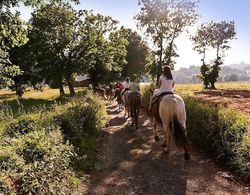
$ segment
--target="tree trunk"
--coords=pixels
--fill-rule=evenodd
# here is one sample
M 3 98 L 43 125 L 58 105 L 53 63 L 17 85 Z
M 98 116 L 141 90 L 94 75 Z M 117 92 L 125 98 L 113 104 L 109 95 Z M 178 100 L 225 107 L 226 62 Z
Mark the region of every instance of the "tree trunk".
M 68 81 L 68 83 L 70 94 L 70 95 L 72 98 L 75 94 L 75 92 L 72 79 L 70 79 L 72 78 L 68 79 L 67 83 Z
M 65 94 L 63 84 L 61 81 L 60 86 L 60 96 L 64 96 Z
M 16 77 L 15 79 L 14 77 L 15 88 L 16 94 L 20 99 L 24 93 L 24 92 L 20 79 L 20 77 Z
M 160 56 L 159 62 L 160 63 L 156 65 L 158 66 L 157 69 L 157 75 L 156 86 L 158 86 L 158 82 L 161 74 L 160 70 L 162 66 L 162 62 L 163 52 L 163 38 L 161 34 L 160 41 L 160 53 L 159 58 Z
M 169 54 L 167 62 L 167 63 L 169 66 L 171 62 L 171 58 L 173 46 L 174 38 L 173 38 L 170 43 L 169 46 Z
M 23 85 L 20 84 L 16 85 L 16 94 L 20 99 L 24 93 L 23 88 L 22 90 L 22 86 Z

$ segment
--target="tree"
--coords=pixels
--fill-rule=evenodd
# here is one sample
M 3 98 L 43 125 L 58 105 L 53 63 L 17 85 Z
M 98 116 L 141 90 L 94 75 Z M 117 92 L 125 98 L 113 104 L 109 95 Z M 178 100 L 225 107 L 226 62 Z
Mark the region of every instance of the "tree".
M 34 57 L 36 66 L 47 82 L 52 81 L 55 86 L 60 88 L 60 94 L 64 95 L 63 82 L 65 79 L 69 87 L 71 97 L 75 94 L 73 84 L 75 74 L 80 74 L 85 71 L 90 59 L 89 56 L 92 51 L 93 47 L 91 38 L 89 38 L 91 32 L 84 20 L 88 12 L 86 11 L 76 11 L 68 4 L 50 4 L 41 8 L 34 12 L 31 21 L 33 27 L 29 34 L 30 43 L 29 41 L 31 53 Z
M 79 4 L 79 0 L 48 0 L 50 1 L 46 0 L 2 0 L 4 1 L 0 1 L 0 10 L 2 10 L 4 8 L 11 8 L 9 7 L 19 6 L 17 5 L 21 2 L 24 3 L 25 6 L 30 6 L 35 7 L 39 6 L 44 5 L 49 2 L 54 3 L 60 3 L 69 1 L 74 2 L 78 4 Z
M 86 21 L 88 21 L 89 27 L 91 30 L 90 36 L 93 41 L 94 51 L 92 54 L 93 60 L 88 69 L 88 73 L 92 82 L 96 87 L 99 83 L 103 83 L 114 80 L 118 77 L 123 65 L 126 63 L 125 56 L 126 58 L 126 46 L 128 43 L 126 39 L 127 35 L 127 30 L 123 28 L 117 30 L 117 24 L 119 23 L 108 16 L 104 16 L 99 14 L 95 15 L 91 13 L 86 17 Z
M 12 77 L 21 74 L 21 71 L 17 65 L 12 64 L 9 58 L 10 58 L 10 54 L 9 53 L 13 48 L 18 47 L 27 42 L 27 29 L 25 23 L 25 22 L 20 19 L 20 13 L 12 14 L 9 9 L 6 10 L 0 12 L 0 88 L 3 88 L 9 86 L 14 83 L 13 82 Z
M 43 5 L 49 1 L 43 0 L 1 0 L 0 3 L 0 88 L 7 87 L 13 84 L 13 77 L 20 76 L 22 72 L 17 64 L 13 64 L 10 59 L 10 53 L 13 48 L 19 47 L 27 42 L 27 27 L 24 21 L 20 20 L 20 14 L 17 12 L 14 14 L 11 13 L 10 8 L 16 6 L 21 2 L 25 4 L 23 5 L 36 7 L 37 6 Z M 63 0 L 51 0 L 51 2 L 60 2 Z M 74 2 L 79 3 L 79 0 L 71 0 Z
M 150 49 L 147 45 L 142 39 L 140 35 L 136 32 L 134 32 L 131 30 L 129 30 L 127 40 L 128 40 L 128 44 L 126 48 L 127 52 L 126 58 L 127 64 L 124 65 L 122 71 L 122 76 L 125 77 L 130 76 L 128 77 L 141 76 L 143 73 L 145 76 L 146 72 L 146 68 L 151 62 L 152 64 L 152 54 Z
M 191 38 L 193 40 L 194 44 L 194 49 L 198 51 L 201 54 L 203 54 L 201 70 L 201 74 L 200 77 L 203 81 L 205 88 L 210 88 L 215 89 L 215 81 L 216 83 L 218 76 L 219 78 L 220 65 L 223 64 L 223 59 L 225 51 L 229 49 L 230 47 L 228 44 L 230 40 L 234 39 L 236 34 L 235 29 L 234 22 L 230 21 L 230 22 L 223 21 L 217 23 L 212 21 L 211 23 L 201 25 L 196 34 L 196 35 Z M 206 52 L 208 48 L 211 48 L 216 50 L 216 57 L 214 61 L 212 62 L 212 66 L 208 64 L 206 64 L 205 60 L 206 56 Z
M 213 49 L 216 49 L 216 58 L 214 61 L 211 72 L 209 76 L 211 76 L 209 78 L 212 90 L 213 89 L 215 89 L 215 81 L 216 83 L 218 76 L 219 78 L 220 65 L 224 63 L 223 62 L 224 52 L 229 49 L 230 49 L 230 46 L 228 45 L 229 41 L 235 38 L 236 34 L 234 22 L 232 21 L 226 22 L 228 21 L 223 21 L 221 22 L 217 22 L 219 23 L 212 22 L 211 26 L 212 28 L 212 34 L 210 40 L 210 44 Z
M 176 55 L 175 49 L 176 47 L 174 43 L 177 37 L 189 26 L 195 23 L 198 16 L 196 12 L 196 7 L 197 1 L 191 0 L 174 0 L 176 1 L 168 0 L 163 1 L 161 0 L 139 0 L 139 5 L 142 5 L 140 13 L 135 16 L 139 23 L 139 26 L 146 29 L 147 34 L 151 35 L 153 41 L 157 48 L 156 53 L 158 57 L 158 64 L 160 67 L 163 63 L 163 59 L 165 59 L 167 64 L 172 64 L 172 57 L 175 57 Z M 157 82 L 160 74 L 158 70 L 157 77 Z

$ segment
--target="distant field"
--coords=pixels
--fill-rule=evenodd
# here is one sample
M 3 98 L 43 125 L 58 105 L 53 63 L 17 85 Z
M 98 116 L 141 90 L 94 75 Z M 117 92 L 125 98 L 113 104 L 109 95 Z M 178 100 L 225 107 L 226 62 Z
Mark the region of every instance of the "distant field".
M 242 111 L 246 113 L 250 113 L 250 82 L 232 82 L 228 83 L 217 83 L 216 86 L 217 90 L 204 90 L 203 86 L 200 84 L 176 84 L 174 88 L 176 93 L 182 96 L 189 96 L 194 98 L 198 100 L 210 103 L 218 104 L 222 105 L 226 107 L 230 107 L 237 110 Z M 143 91 L 145 87 L 149 85 L 149 83 L 141 83 L 142 92 Z
M 18 112 L 22 112 L 23 111 L 27 113 L 27 112 L 31 112 L 33 108 L 38 107 L 47 107 L 53 104 L 56 100 L 60 102 L 60 96 L 59 89 L 47 89 L 43 91 L 31 91 L 25 92 L 22 98 L 18 99 L 14 92 L 12 92 L 9 90 L 0 90 L 0 100 L 2 104 L 7 105 L 12 109 L 14 115 L 18 114 Z M 69 90 L 65 89 L 66 96 L 70 95 L 69 94 Z M 82 88 L 76 88 L 76 92 L 82 90 Z

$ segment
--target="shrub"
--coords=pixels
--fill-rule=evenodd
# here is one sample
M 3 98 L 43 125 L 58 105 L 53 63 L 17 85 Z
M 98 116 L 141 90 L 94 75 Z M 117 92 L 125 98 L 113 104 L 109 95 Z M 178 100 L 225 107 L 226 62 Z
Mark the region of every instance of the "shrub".
M 107 115 L 103 102 L 88 92 L 85 92 L 85 97 L 81 94 L 77 97 L 60 104 L 55 105 L 48 110 L 41 110 L 37 113 L 23 116 L 17 118 L 9 124 L 5 125 L 1 131 L 0 138 L 0 194 L 68 194 L 72 193 L 80 183 L 73 169 L 73 165 L 83 172 L 83 168 L 91 166 L 96 145 L 96 140 L 98 136 L 98 130 L 106 123 Z
M 6 128 L 4 132 L 4 136 L 7 136 L 12 138 L 15 137 L 17 138 L 18 136 L 26 134 L 34 130 L 35 126 L 35 121 L 33 119 L 29 118 L 20 118 L 17 122 L 13 122 L 9 124 L 7 128 Z
M 63 110 L 59 114 L 55 116 L 55 122 L 59 125 L 61 130 L 64 135 L 65 139 L 71 141 L 69 142 L 73 144 L 78 157 L 74 159 L 75 166 L 77 170 L 81 170 L 88 168 L 92 166 L 91 162 L 93 157 L 93 153 L 96 147 L 96 141 L 98 134 L 99 129 L 105 125 L 107 118 L 107 114 L 105 108 L 104 103 L 97 98 L 90 94 L 86 94 L 84 98 L 78 97 L 74 98 L 71 102 L 65 105 Z M 66 105 L 67 109 L 64 109 Z
M 144 107 L 146 108 L 144 109 L 148 109 L 150 104 L 150 99 L 152 95 L 150 91 L 151 90 L 149 89 L 154 90 L 154 88 L 153 84 L 145 84 L 140 86 L 141 90 L 142 98 Z
M 233 110 L 220 107 L 216 108 L 206 104 L 197 102 L 198 101 L 188 98 L 185 99 L 187 114 L 187 128 L 189 136 L 193 143 L 203 150 L 212 154 L 218 159 L 224 161 L 228 165 L 239 173 L 245 178 L 249 180 L 250 178 L 250 152 L 249 154 L 250 144 L 246 142 L 248 137 L 250 133 L 250 126 L 249 117 L 244 115 L 244 114 Z

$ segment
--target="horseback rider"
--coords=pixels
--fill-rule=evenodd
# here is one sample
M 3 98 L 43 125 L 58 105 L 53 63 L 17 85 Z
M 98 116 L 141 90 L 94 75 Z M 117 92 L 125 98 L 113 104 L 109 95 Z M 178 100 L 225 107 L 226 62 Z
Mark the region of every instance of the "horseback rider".
M 120 81 L 119 80 L 116 84 L 116 89 L 119 89 L 121 92 L 124 88 L 124 86 L 122 82 Z
M 149 109 L 149 113 L 151 113 L 152 109 L 152 105 L 159 96 L 164 93 L 165 94 L 172 94 L 174 93 L 173 89 L 175 82 L 175 81 L 172 74 L 170 67 L 168 65 L 164 65 L 166 66 L 163 66 L 163 72 L 159 79 L 158 84 L 158 89 L 155 90 L 152 97 L 151 97 Z
M 130 83 L 129 89 L 131 92 L 132 93 L 136 93 L 140 94 L 140 89 L 139 85 L 136 78 L 135 80 L 134 78 L 134 81 Z
M 123 83 L 124 89 L 122 92 L 122 96 L 123 95 L 125 91 L 129 91 L 130 83 L 131 85 L 130 79 L 128 76 Z

